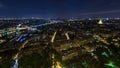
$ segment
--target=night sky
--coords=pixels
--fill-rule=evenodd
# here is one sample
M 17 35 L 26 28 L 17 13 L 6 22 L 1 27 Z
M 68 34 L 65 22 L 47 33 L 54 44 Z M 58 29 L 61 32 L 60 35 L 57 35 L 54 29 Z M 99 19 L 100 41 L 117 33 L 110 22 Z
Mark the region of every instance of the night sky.
M 62 16 L 65 17 L 82 17 L 80 18 L 86 17 L 84 18 L 91 17 L 120 17 L 120 0 L 0 0 L 0 17 L 36 17 L 47 18 L 62 17 Z

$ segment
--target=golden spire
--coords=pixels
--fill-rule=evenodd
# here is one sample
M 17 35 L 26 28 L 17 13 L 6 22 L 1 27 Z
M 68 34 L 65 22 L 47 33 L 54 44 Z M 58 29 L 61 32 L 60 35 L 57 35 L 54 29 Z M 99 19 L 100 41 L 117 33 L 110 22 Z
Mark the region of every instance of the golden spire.
M 102 25 L 100 24 L 103 24 L 103 22 L 101 18 L 98 23 L 98 24 Z

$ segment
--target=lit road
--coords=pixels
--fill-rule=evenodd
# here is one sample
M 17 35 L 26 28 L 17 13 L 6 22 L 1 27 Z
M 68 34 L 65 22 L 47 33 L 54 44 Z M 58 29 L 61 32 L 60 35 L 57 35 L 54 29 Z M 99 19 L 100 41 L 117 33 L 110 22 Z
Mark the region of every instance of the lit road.
M 57 32 L 54 32 L 53 37 L 52 35 L 51 42 L 53 43 L 56 36 Z
M 108 45 L 110 44 L 106 41 L 106 40 L 102 38 L 98 35 L 93 35 L 93 37 L 95 37 L 100 41 Z
M 11 68 L 18 68 L 18 66 L 19 62 L 18 64 L 19 58 L 19 52 L 13 57 L 15 58 L 13 58 L 15 62 L 14 63 L 13 67 Z M 24 49 L 24 47 L 28 42 L 29 41 L 25 41 L 19 49 L 20 52 L 23 47 Z

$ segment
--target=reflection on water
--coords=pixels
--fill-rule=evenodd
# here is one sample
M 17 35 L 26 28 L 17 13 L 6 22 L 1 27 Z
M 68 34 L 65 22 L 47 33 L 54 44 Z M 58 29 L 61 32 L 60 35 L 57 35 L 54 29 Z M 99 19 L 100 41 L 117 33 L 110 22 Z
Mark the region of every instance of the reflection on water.
M 11 67 L 14 68 L 18 68 L 18 58 L 16 58 L 13 66 Z

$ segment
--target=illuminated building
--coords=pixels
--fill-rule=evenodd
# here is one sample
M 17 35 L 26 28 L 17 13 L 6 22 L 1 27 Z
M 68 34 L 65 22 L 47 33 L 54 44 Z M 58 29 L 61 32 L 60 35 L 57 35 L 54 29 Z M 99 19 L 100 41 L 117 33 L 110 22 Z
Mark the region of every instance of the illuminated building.
M 102 19 L 100 19 L 98 23 L 100 25 L 104 24 L 103 23 Z

